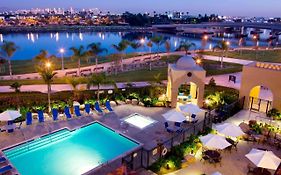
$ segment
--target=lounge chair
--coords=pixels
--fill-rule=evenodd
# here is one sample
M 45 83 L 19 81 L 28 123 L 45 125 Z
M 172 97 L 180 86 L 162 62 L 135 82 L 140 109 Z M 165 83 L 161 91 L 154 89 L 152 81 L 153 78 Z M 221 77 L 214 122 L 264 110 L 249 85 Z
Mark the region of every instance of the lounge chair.
M 76 105 L 75 107 L 74 105 L 74 112 L 77 117 L 81 117 L 82 116 L 80 112 L 80 106 Z
M 64 109 L 64 113 L 67 119 L 71 119 L 72 117 L 71 113 L 70 115 L 70 111 L 69 107 L 65 107 Z
M 31 112 L 27 112 L 26 115 L 26 125 L 31 125 L 32 123 L 32 113 Z
M 113 110 L 110 104 L 110 101 L 107 100 L 105 104 L 106 108 L 109 112 L 113 112 Z
M 42 110 L 39 110 L 38 112 L 37 110 L 39 123 L 43 123 L 44 121 L 44 114 Z
M 52 116 L 54 121 L 57 121 L 58 119 L 58 114 L 59 116 L 58 109 L 54 109 L 56 108 L 52 109 Z
M 0 174 L 4 174 L 12 170 L 14 168 L 10 165 L 7 165 L 0 168 Z
M 85 104 L 85 112 L 88 114 L 90 114 L 91 110 L 91 104 Z
M 101 108 L 100 107 L 99 102 L 95 102 L 94 107 L 94 108 L 99 114 L 103 114 L 103 112 Z
M 0 163 L 3 163 L 7 161 L 8 160 L 4 157 L 0 157 Z

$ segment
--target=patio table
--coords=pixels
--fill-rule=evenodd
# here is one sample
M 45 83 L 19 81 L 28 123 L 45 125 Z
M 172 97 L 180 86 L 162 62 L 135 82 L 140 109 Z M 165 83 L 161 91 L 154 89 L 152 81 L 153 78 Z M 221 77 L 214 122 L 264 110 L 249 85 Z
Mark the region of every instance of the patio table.
M 219 152 L 215 150 L 208 150 L 204 152 L 204 154 L 213 159 L 217 159 L 221 157 L 219 156 L 221 156 Z

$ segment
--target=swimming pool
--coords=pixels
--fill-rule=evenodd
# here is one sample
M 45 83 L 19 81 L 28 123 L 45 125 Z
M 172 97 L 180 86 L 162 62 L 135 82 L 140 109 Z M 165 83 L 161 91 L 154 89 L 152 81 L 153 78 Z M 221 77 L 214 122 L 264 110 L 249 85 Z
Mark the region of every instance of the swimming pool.
M 85 173 L 97 167 L 103 163 L 109 161 L 137 148 L 140 144 L 132 140 L 97 122 L 73 131 L 66 129 L 61 130 L 56 132 L 39 138 L 5 150 L 3 152 L 12 164 L 18 171 L 22 175 L 67 175 L 76 175 Z
M 145 116 L 142 115 L 137 113 L 134 113 L 123 119 L 124 121 L 132 125 L 141 129 L 143 129 L 153 124 L 154 123 L 158 122 L 157 121 L 152 119 L 152 118 Z

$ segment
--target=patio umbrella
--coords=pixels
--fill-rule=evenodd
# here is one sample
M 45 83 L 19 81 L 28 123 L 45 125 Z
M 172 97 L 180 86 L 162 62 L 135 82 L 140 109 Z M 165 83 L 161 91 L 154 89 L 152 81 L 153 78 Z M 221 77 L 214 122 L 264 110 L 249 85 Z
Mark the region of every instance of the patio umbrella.
M 179 107 L 180 111 L 186 113 L 192 114 L 196 114 L 202 111 L 198 106 L 190 103 L 191 104 L 187 104 L 180 106 Z
M 182 113 L 175 110 L 171 110 L 162 115 L 167 121 L 176 122 L 182 122 L 186 120 L 186 117 Z
M 10 121 L 14 120 L 22 115 L 18 112 L 20 111 L 12 110 L 7 110 L 3 112 L 0 114 L 0 121 Z
M 221 136 L 212 134 L 209 134 L 205 136 L 201 136 L 200 139 L 204 146 L 205 146 L 211 149 L 224 149 L 229 146 L 232 145 L 228 142 L 227 142 L 225 138 Z
M 225 135 L 226 136 L 234 137 L 238 137 L 244 134 L 244 133 L 239 126 L 237 126 L 231 123 L 226 123 L 219 125 L 215 126 L 216 130 L 220 133 Z
M 263 168 L 275 170 L 277 169 L 281 161 L 281 159 L 276 156 L 272 151 L 267 151 L 256 149 L 252 149 L 249 153 L 245 155 L 246 157 L 258 167 Z

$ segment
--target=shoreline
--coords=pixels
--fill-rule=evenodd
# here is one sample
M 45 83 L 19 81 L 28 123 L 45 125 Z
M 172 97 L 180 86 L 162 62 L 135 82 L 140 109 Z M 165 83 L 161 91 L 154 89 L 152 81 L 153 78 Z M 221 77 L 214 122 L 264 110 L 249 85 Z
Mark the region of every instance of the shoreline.
M 55 32 L 111 32 L 130 31 L 136 31 L 143 32 L 148 31 L 152 31 L 154 30 L 150 27 L 143 27 L 123 26 L 86 26 L 76 25 L 72 26 L 60 25 L 55 25 L 51 26 L 0 26 L 0 33 L 2 34 L 19 33 L 23 33 L 36 32 L 40 33 Z

